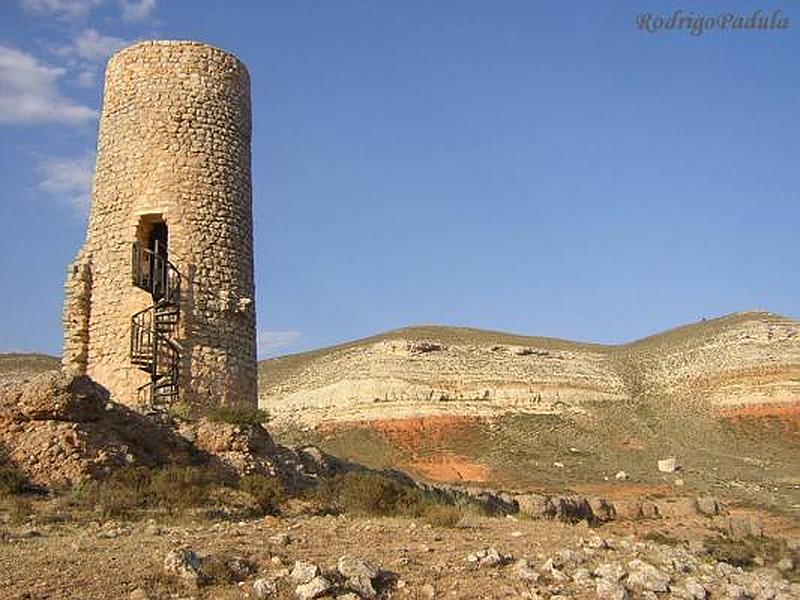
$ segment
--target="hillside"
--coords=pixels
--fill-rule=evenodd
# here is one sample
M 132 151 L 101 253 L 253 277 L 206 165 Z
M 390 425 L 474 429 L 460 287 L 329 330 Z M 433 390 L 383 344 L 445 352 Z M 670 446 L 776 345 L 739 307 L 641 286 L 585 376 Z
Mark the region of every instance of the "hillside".
M 323 422 L 447 414 L 490 416 L 508 412 L 548 414 L 582 410 L 586 402 L 618 402 L 646 395 L 675 398 L 702 398 L 717 406 L 737 407 L 763 403 L 782 403 L 800 400 L 800 322 L 766 312 L 748 312 L 681 327 L 625 345 L 607 346 L 470 329 L 443 327 L 411 327 L 322 350 L 263 361 L 260 365 L 260 404 L 279 420 L 295 420 L 311 426 Z
M 684 326 L 625 345 L 606 346 L 447 327 L 407 328 L 328 349 L 265 361 L 260 364 L 261 406 L 274 416 L 270 428 L 280 439 L 318 444 L 333 454 L 378 467 L 395 467 L 427 480 L 479 482 L 483 485 L 549 489 L 567 486 L 576 491 L 602 490 L 606 495 L 660 494 L 677 484 L 800 515 L 800 355 L 800 323 L 773 313 L 746 312 Z M 676 474 L 659 473 L 655 463 L 666 456 L 677 456 L 684 467 Z M 614 479 L 619 471 L 626 472 L 623 481 Z
M 32 353 L 11 353 L 9 354 L 0 354 L 0 387 L 22 379 L 26 379 L 40 373 L 58 368 L 60 363 L 58 358 L 42 354 Z

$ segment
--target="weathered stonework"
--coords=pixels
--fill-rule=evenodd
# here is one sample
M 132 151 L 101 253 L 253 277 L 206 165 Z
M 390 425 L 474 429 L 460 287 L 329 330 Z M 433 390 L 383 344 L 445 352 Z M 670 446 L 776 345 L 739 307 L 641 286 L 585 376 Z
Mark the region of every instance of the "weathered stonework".
M 89 376 L 110 390 L 116 402 L 136 406 L 138 388 L 149 381 L 149 376 L 130 362 L 131 315 L 154 303 L 150 295 L 132 284 L 132 243 L 146 240 L 155 223 L 165 224 L 168 230 L 168 258 L 181 274 L 180 318 L 174 340 L 181 348 L 179 401 L 193 405 L 256 404 L 256 359 L 250 147 L 251 119 L 248 70 L 236 57 L 222 50 L 192 41 L 147 41 L 122 50 L 110 59 L 107 69 L 87 240 L 70 269 L 66 286 L 64 368 Z

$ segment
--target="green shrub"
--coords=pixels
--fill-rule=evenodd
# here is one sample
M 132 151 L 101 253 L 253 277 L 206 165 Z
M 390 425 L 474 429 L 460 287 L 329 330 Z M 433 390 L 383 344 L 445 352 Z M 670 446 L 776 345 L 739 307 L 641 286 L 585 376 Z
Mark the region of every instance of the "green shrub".
M 241 478 L 239 482 L 239 489 L 247 493 L 254 499 L 258 506 L 261 513 L 273 515 L 278 514 L 280 504 L 285 500 L 286 492 L 282 482 L 276 477 L 270 477 L 262 475 L 246 475 Z
M 203 571 L 207 579 L 207 583 L 211 584 L 222 585 L 233 583 L 234 581 L 233 575 L 225 559 L 219 556 L 213 555 L 207 556 L 203 559 Z
M 26 477 L 17 469 L 7 465 L 0 465 L 0 495 L 13 495 L 18 494 L 24 491 L 26 483 Z
M 33 512 L 33 507 L 30 501 L 23 497 L 11 495 L 0 496 L 0 509 L 4 512 L 11 523 L 23 523 Z
M 186 421 L 191 420 L 194 414 L 193 406 L 186 402 L 180 402 L 170 405 L 168 408 L 169 415 L 177 419 Z
M 106 480 L 87 482 L 74 490 L 71 500 L 72 505 L 96 510 L 102 514 L 104 518 L 125 516 L 134 510 L 143 508 L 148 505 L 149 495 L 150 473 L 148 469 L 142 468 L 125 468 L 112 473 Z
M 421 491 L 413 487 L 402 484 L 386 476 L 376 474 L 351 472 L 334 478 L 320 485 L 315 495 L 316 500 L 325 508 L 340 512 L 380 516 L 397 515 L 418 516 L 424 512 L 427 502 Z
M 672 546 L 676 546 L 681 544 L 681 540 L 670 535 L 664 532 L 654 530 L 648 532 L 643 535 L 643 539 L 665 545 Z
M 450 528 L 455 527 L 461 521 L 462 513 L 457 507 L 448 505 L 429 505 L 423 513 L 424 520 L 431 525 L 437 527 L 446 527 Z
M 713 560 L 726 562 L 736 567 L 749 568 L 756 566 L 756 557 L 761 557 L 768 563 L 776 563 L 783 558 L 790 557 L 797 565 L 800 560 L 800 552 L 790 550 L 785 540 L 766 537 L 762 538 L 748 537 L 741 539 L 735 539 L 725 536 L 712 537 L 705 540 L 706 552 Z M 787 575 L 791 579 L 793 574 Z
M 267 412 L 259 409 L 245 406 L 235 406 L 223 406 L 208 408 L 204 414 L 210 421 L 238 425 L 257 425 L 267 422 L 270 418 Z
M 68 506 L 97 510 L 105 517 L 126 517 L 138 510 L 151 509 L 162 509 L 173 512 L 201 506 L 206 502 L 217 480 L 206 471 L 193 467 L 169 467 L 162 469 L 153 470 L 142 467 L 131 467 L 115 471 L 105 480 L 88 482 L 73 490 L 66 500 Z
M 169 467 L 151 472 L 150 489 L 150 503 L 154 506 L 174 512 L 201 506 L 207 502 L 211 491 L 218 481 L 206 470 L 195 467 Z

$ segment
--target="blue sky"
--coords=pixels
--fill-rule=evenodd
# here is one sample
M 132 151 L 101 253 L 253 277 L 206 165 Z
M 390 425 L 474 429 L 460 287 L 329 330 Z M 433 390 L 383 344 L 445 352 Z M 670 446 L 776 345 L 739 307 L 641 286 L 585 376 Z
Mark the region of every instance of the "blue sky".
M 234 51 L 251 69 L 254 119 L 253 156 L 257 300 L 261 356 L 306 350 L 413 324 L 451 324 L 610 343 L 627 341 L 687 322 L 740 310 L 765 309 L 800 318 L 800 70 L 800 13 L 795 2 L 684 2 L 668 8 L 709 14 L 780 10 L 791 21 L 787 30 L 644 32 L 635 26 L 638 13 L 664 14 L 664 2 L 309 1 L 5 0 L 0 4 L 0 263 L 0 350 L 60 353 L 62 286 L 66 269 L 83 241 L 105 60 L 115 48 L 142 38 L 197 39 Z

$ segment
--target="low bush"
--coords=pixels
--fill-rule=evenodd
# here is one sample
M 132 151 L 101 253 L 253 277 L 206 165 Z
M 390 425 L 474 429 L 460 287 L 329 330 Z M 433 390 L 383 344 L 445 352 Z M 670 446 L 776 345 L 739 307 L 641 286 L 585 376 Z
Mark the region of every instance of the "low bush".
M 187 421 L 192 419 L 194 412 L 194 410 L 191 404 L 187 402 L 179 402 L 168 406 L 168 414 L 172 417 L 181 420 Z
M 26 484 L 26 477 L 17 469 L 8 465 L 0 465 L 0 495 L 15 495 L 23 492 Z
M 171 467 L 153 470 L 141 467 L 119 469 L 104 480 L 88 482 L 76 488 L 69 493 L 65 501 L 68 506 L 96 510 L 106 517 L 126 517 L 138 510 L 149 509 L 161 509 L 170 512 L 176 512 L 191 508 L 203 506 L 207 501 L 211 491 L 219 482 L 206 471 L 193 467 Z
M 727 536 L 719 536 L 705 539 L 706 553 L 716 561 L 726 562 L 736 567 L 751 568 L 758 565 L 757 557 L 762 559 L 768 564 L 775 564 L 785 558 L 791 558 L 795 568 L 785 575 L 791 580 L 800 579 L 800 551 L 790 549 L 785 540 L 766 537 L 761 538 L 753 537 L 748 537 L 741 539 L 733 539 Z
M 150 501 L 153 506 L 168 510 L 172 512 L 203 506 L 208 500 L 211 490 L 220 483 L 215 476 L 207 470 L 196 467 L 169 467 L 151 472 L 150 487 Z
M 209 408 L 205 411 L 204 416 L 213 422 L 225 423 L 237 425 L 253 425 L 262 424 L 268 421 L 270 417 L 268 413 L 260 409 L 244 406 L 222 406 Z
M 202 561 L 202 568 L 209 584 L 223 585 L 233 583 L 234 579 L 226 560 L 222 557 L 214 555 L 204 557 Z
M 150 480 L 151 475 L 149 470 L 144 468 L 126 468 L 115 472 L 104 481 L 97 481 L 88 483 L 78 489 L 78 503 L 97 510 L 105 517 L 120 517 L 128 514 L 133 510 L 143 508 L 148 505 Z
M 0 496 L 0 512 L 4 513 L 9 522 L 16 524 L 24 522 L 33 512 L 33 507 L 30 501 L 26 497 L 11 495 Z
M 664 532 L 652 530 L 642 535 L 643 539 L 665 545 L 672 546 L 676 546 L 682 544 L 681 540 Z
M 268 514 L 273 515 L 278 514 L 280 505 L 286 499 L 286 491 L 281 480 L 276 477 L 270 477 L 262 475 L 246 475 L 241 478 L 239 482 L 239 489 L 250 495 L 257 504 L 261 514 Z
M 324 482 L 315 490 L 314 498 L 326 510 L 336 512 L 345 512 L 363 515 L 384 516 L 396 515 L 415 516 L 423 515 L 430 502 L 419 489 L 398 482 L 390 477 L 378 474 L 350 472 Z
M 435 527 L 444 527 L 451 528 L 456 527 L 462 518 L 462 513 L 459 507 L 447 505 L 430 505 L 425 510 L 423 517 L 426 522 Z

